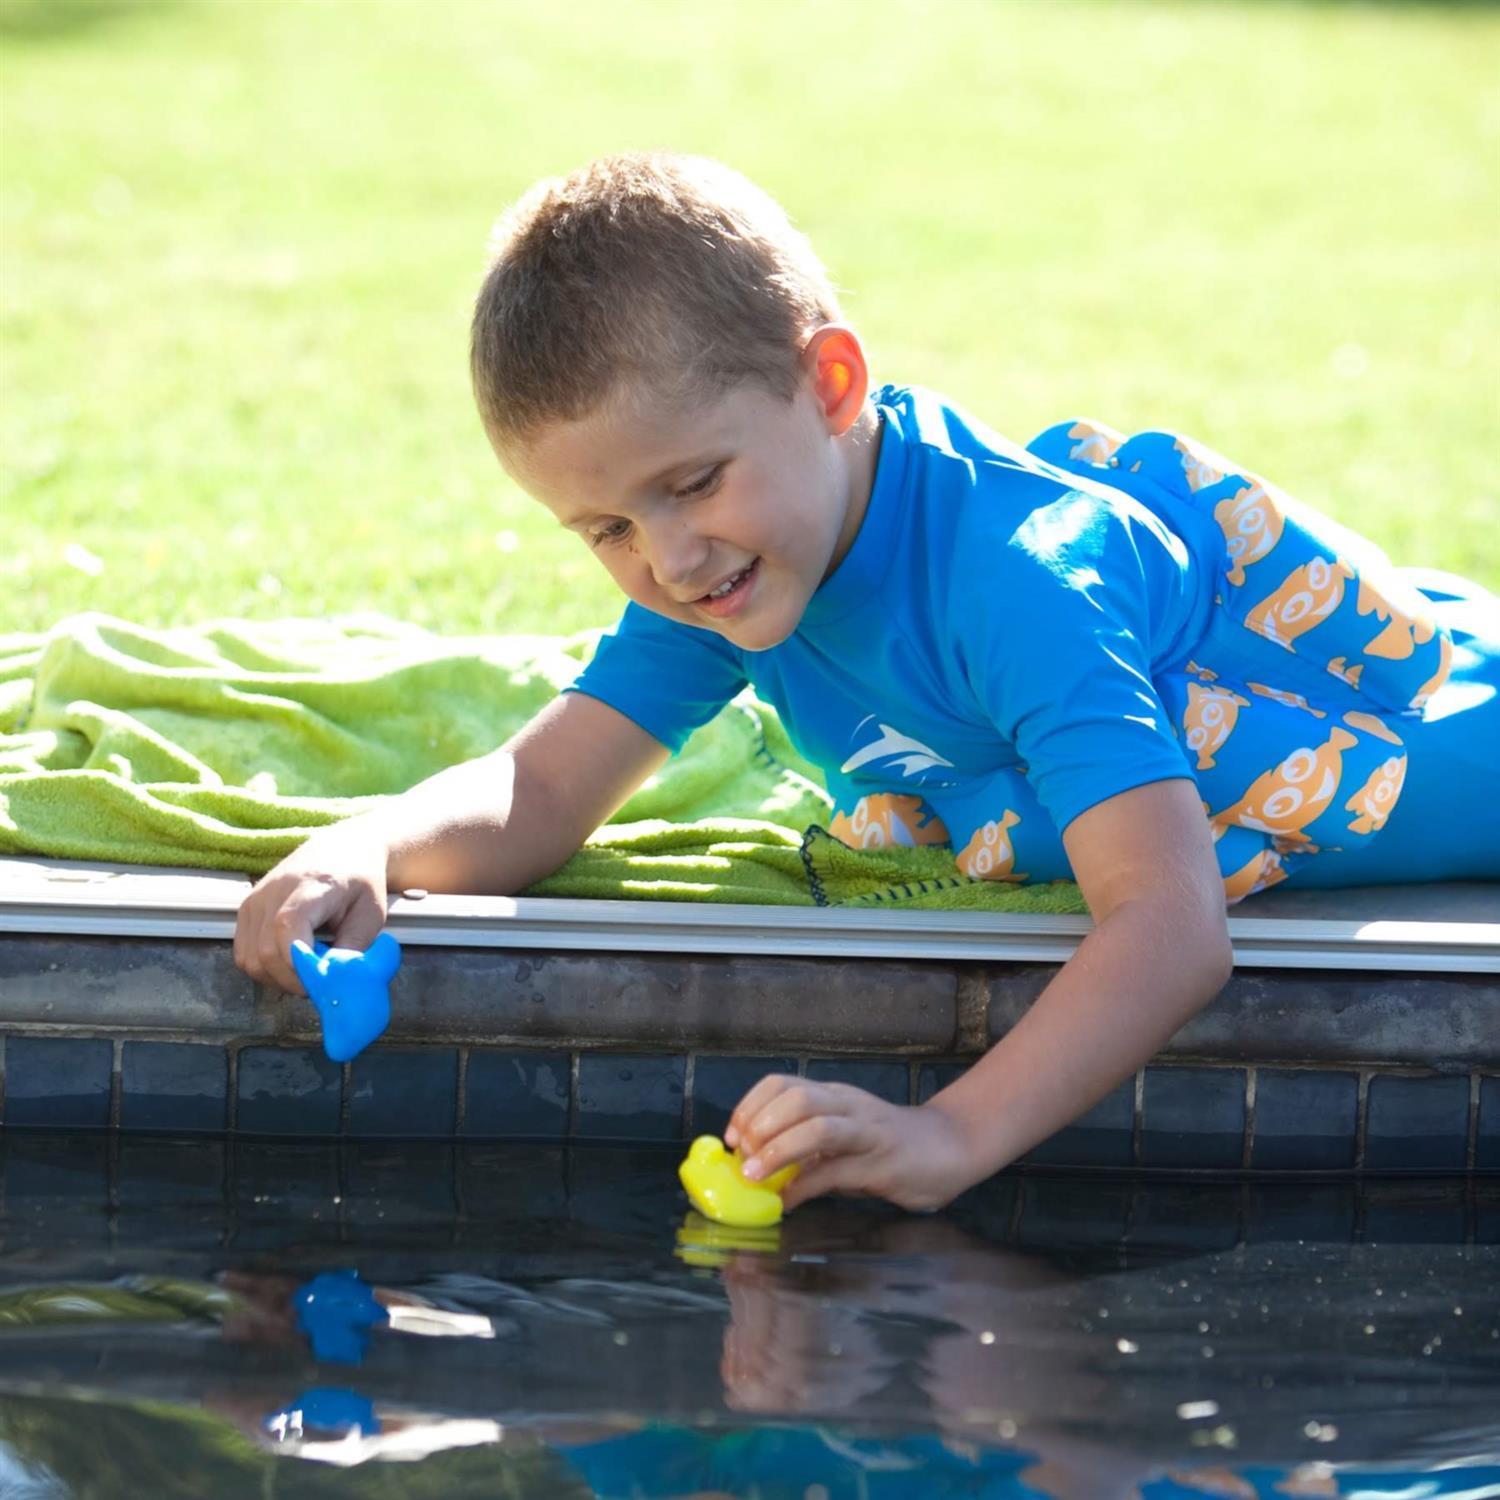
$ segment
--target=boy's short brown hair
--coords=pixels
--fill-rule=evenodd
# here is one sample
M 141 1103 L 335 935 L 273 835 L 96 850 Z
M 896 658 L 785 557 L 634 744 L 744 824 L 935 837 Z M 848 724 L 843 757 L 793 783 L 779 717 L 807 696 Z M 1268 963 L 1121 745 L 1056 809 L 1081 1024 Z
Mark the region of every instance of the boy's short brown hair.
M 711 159 L 663 152 L 621 154 L 598 159 L 568 176 L 540 181 L 498 220 L 490 238 L 490 264 L 475 303 L 471 332 L 471 377 L 480 414 L 493 443 L 523 443 L 549 421 L 579 419 L 625 388 L 638 385 L 667 398 L 713 398 L 749 380 L 790 401 L 798 384 L 797 360 L 804 334 L 841 316 L 834 287 L 810 244 L 773 199 L 739 173 Z

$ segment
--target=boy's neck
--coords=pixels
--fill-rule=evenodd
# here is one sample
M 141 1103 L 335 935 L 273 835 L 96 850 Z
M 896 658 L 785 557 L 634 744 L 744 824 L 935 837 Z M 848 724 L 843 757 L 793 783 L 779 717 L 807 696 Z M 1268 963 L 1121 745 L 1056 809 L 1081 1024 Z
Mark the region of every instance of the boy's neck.
M 867 403 L 857 420 L 840 439 L 844 447 L 848 480 L 844 521 L 824 578 L 832 575 L 852 547 L 867 511 L 880 451 L 882 424 L 875 408 Z

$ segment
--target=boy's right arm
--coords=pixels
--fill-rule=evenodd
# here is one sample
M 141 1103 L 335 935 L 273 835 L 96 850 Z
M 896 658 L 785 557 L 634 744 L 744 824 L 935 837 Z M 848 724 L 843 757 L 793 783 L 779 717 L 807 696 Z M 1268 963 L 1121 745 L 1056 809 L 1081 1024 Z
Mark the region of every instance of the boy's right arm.
M 670 757 L 668 749 L 629 718 L 597 699 L 580 692 L 560 694 L 499 750 L 438 773 L 372 811 L 317 831 L 257 883 L 241 905 L 234 943 L 235 962 L 251 977 L 296 995 L 304 992 L 289 961 L 292 941 L 312 942 L 315 928 L 331 927 L 335 946 L 366 949 L 384 925 L 389 891 L 418 887 L 434 892 L 513 894 L 556 870 Z

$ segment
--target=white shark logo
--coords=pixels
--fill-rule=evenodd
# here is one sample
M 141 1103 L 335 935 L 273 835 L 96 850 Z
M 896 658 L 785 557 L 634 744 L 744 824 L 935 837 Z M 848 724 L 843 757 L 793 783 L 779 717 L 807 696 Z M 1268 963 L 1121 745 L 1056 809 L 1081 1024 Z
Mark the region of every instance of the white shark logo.
M 953 768 L 953 764 L 922 743 L 900 733 L 887 724 L 879 723 L 880 738 L 850 757 L 840 768 L 843 774 L 884 761 L 893 769 L 899 768 L 903 777 L 912 778 L 939 767 Z M 870 721 L 870 716 L 861 722 L 860 728 Z

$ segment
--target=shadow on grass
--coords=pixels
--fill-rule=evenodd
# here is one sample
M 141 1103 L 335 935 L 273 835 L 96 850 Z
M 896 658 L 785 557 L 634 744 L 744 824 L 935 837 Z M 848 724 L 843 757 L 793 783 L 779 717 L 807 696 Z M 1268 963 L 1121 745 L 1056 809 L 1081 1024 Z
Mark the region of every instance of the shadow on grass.
M 64 41 L 101 24 L 116 24 L 122 20 L 178 9 L 182 0 L 0 0 L 0 42 L 41 43 Z

